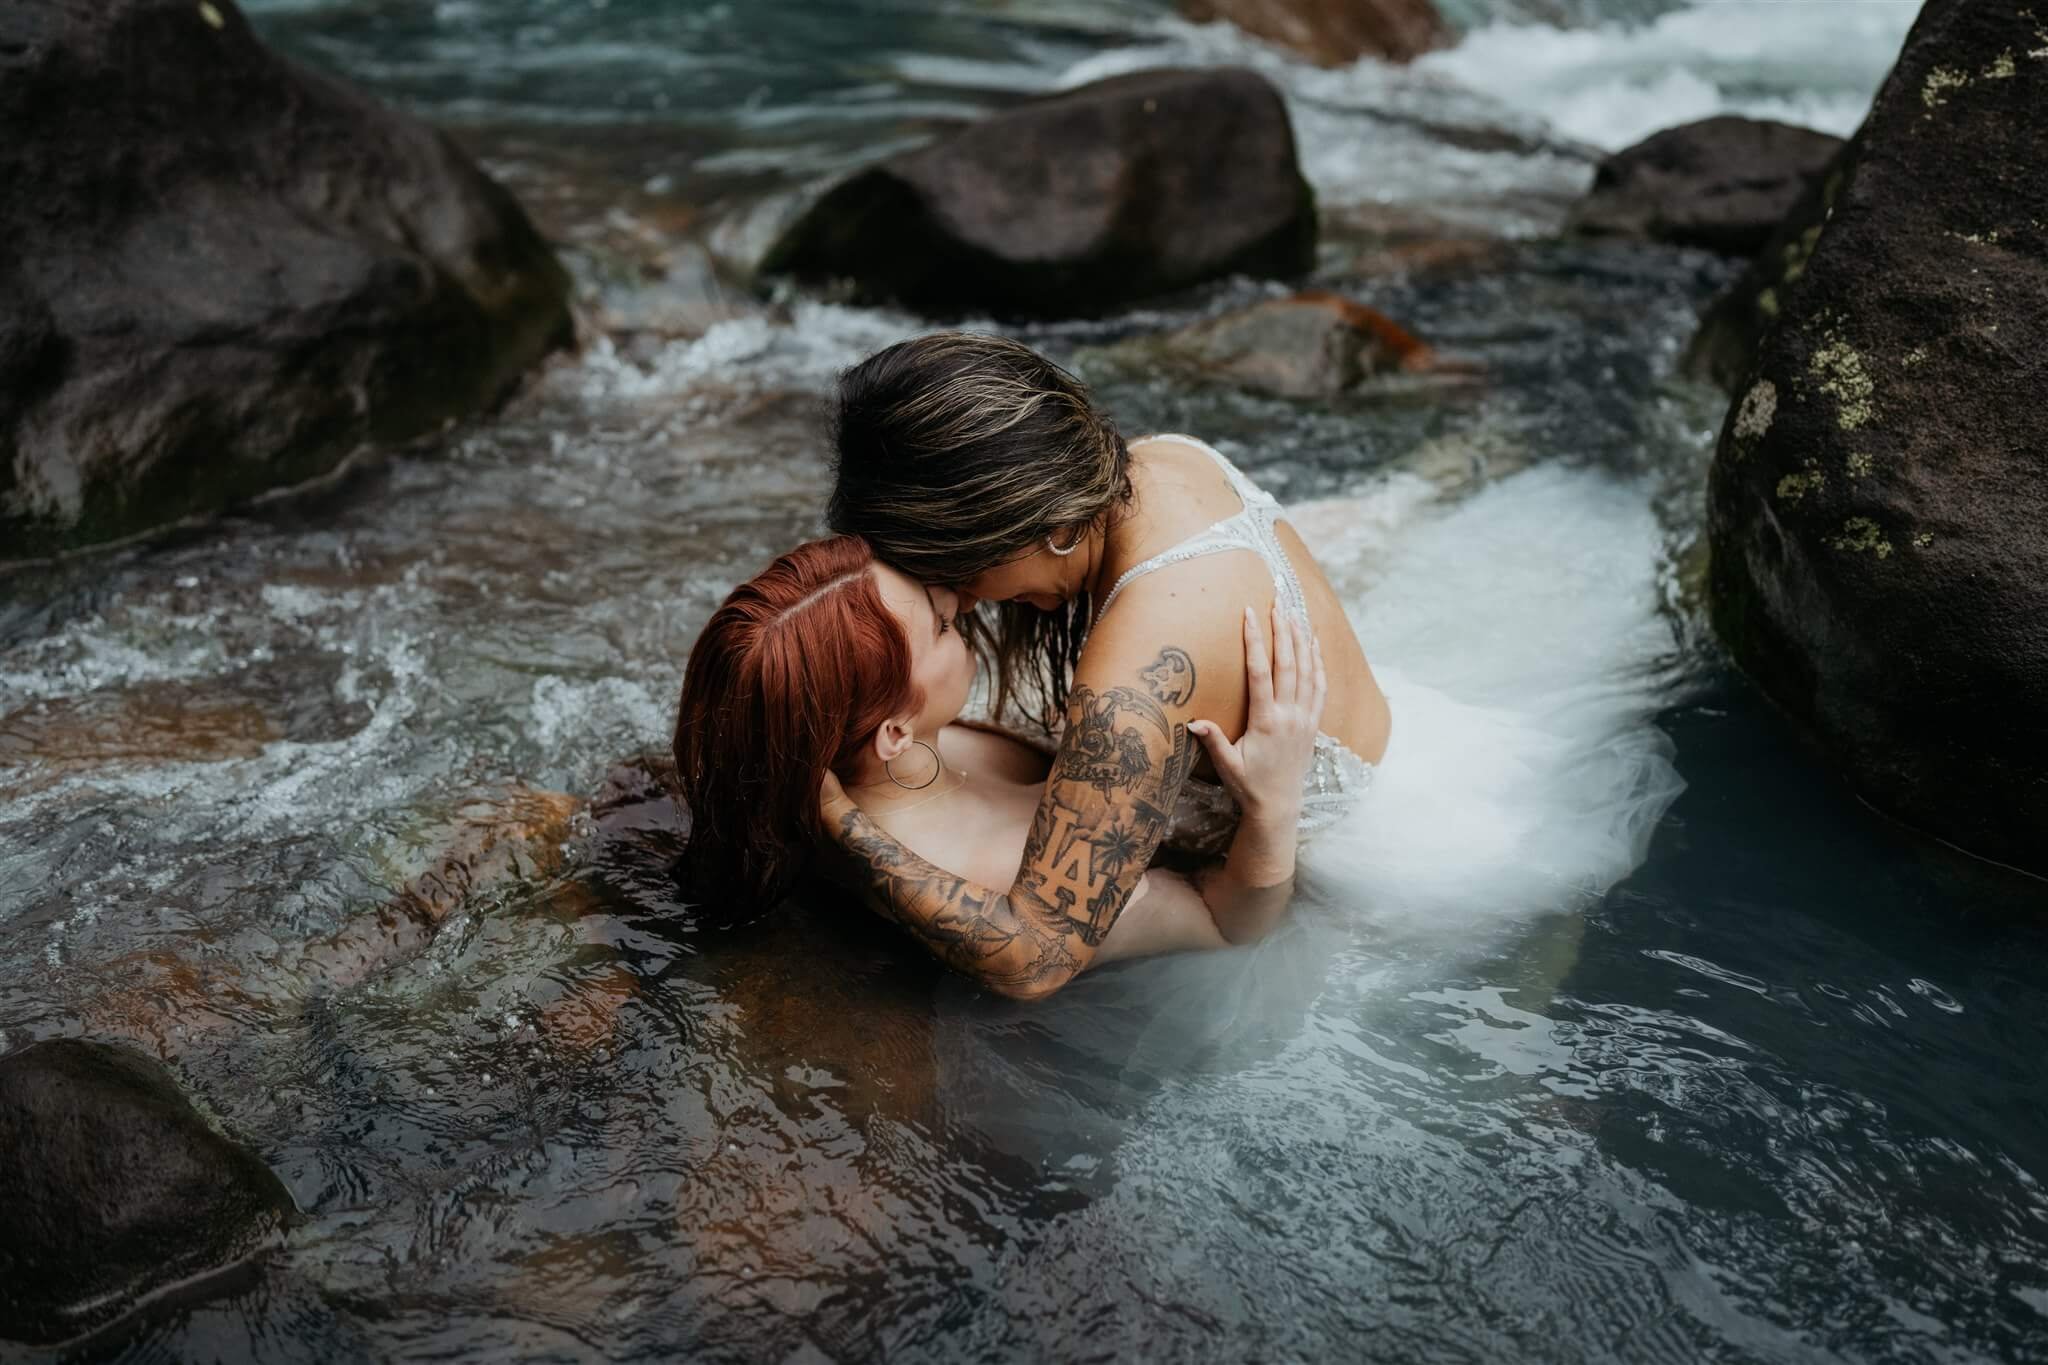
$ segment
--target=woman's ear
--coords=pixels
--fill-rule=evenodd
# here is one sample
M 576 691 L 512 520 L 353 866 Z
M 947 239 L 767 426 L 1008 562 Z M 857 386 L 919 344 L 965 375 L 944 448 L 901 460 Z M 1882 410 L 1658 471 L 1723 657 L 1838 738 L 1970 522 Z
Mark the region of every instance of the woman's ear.
M 877 757 L 885 764 L 907 752 L 914 742 L 910 724 L 911 716 L 886 719 L 877 729 L 873 741 L 873 748 Z

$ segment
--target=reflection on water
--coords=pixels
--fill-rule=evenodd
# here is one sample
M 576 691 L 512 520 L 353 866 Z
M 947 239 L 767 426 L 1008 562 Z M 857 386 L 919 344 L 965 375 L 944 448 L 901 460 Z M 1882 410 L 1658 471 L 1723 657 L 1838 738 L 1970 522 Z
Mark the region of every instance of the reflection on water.
M 1908 841 L 1858 808 L 1702 650 L 1680 572 L 1720 400 L 1666 378 L 1692 313 L 1729 267 L 1688 253 L 1515 241 L 1584 166 L 1546 145 L 1486 154 L 1516 167 L 1460 201 L 1475 248 L 1451 267 L 1383 275 L 1386 216 L 1337 241 L 1326 274 L 1487 373 L 1471 392 L 1298 407 L 1110 363 L 1106 343 L 1261 295 L 1239 283 L 1106 322 L 1024 334 L 1090 373 L 1124 426 L 1200 432 L 1290 500 L 1369 494 L 1375 536 L 1450 495 L 1533 463 L 1608 472 L 1662 518 L 1672 681 L 1663 720 L 1688 783 L 1641 868 L 1594 907 L 1418 936 L 1312 911 L 1255 951 L 1114 967 L 1035 1008 L 985 999 L 903 949 L 874 918 L 823 892 L 776 913 L 680 903 L 665 870 L 684 833 L 655 783 L 614 761 L 664 742 L 682 657 L 724 589 L 816 526 L 825 483 L 817 418 L 835 369 L 918 325 L 892 313 L 735 297 L 685 327 L 625 330 L 549 370 L 503 414 L 322 497 L 7 583 L 0 620 L 0 1045 L 87 1031 L 155 1051 L 281 1175 L 309 1219 L 249 1287 L 153 1321 L 129 1358 L 707 1358 L 2030 1359 L 2048 1336 L 2043 924 L 2014 910 L 2040 897 Z M 653 7 L 320 5 L 264 14 L 296 49 L 455 117 L 474 98 L 474 136 L 576 145 L 558 111 L 637 84 Z M 808 35 L 744 8 L 675 8 L 706 35 L 689 60 L 834 72 L 974 57 L 966 103 L 1061 79 L 1157 12 L 1047 6 L 860 8 Z M 607 139 L 591 182 L 556 180 L 562 214 L 593 213 L 604 185 L 678 176 L 656 199 L 737 193 L 732 172 L 648 163 Z M 725 124 L 703 113 L 738 87 L 677 73 L 713 142 L 758 145 L 781 94 Z M 1468 92 L 1407 124 L 1428 186 L 1474 165 L 1427 126 L 1468 120 Z M 1324 167 L 1385 119 L 1333 104 L 1309 115 Z M 520 62 L 583 24 L 620 54 Z M 693 230 L 628 202 L 618 234 L 664 244 Z M 838 144 L 885 141 L 929 112 L 903 108 Z M 604 793 L 593 811 L 544 795 Z

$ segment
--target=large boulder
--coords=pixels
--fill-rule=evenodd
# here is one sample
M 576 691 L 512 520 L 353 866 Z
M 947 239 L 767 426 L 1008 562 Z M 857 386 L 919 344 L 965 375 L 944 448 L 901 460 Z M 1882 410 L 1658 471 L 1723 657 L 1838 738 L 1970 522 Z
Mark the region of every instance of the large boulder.
M 1807 190 L 1817 183 L 1843 142 L 1832 135 L 1773 121 L 1723 115 L 1667 129 L 1601 161 L 1590 190 L 1569 215 L 1568 229 L 1587 235 L 1626 237 L 1703 248 L 1724 254 L 1746 256 L 1758 253 Z
M 1776 286 L 1776 324 L 1765 333 L 1720 436 L 1710 483 L 1711 599 L 1714 624 L 1738 664 L 1813 734 L 1870 804 L 1978 855 L 2048 873 L 2048 405 L 2048 180 L 2039 173 L 2048 143 L 2048 42 L 2042 21 L 1994 0 L 1928 0 L 1833 185 L 1832 205 L 1813 222 L 1795 275 Z
M 1226 21 L 1252 35 L 1287 48 L 1317 64 L 1330 67 L 1348 65 L 1366 56 L 1403 63 L 1428 51 L 1449 45 L 1455 36 L 1429 0 L 1179 0 L 1180 13 L 1196 22 Z
M 0 9 L 0 243 L 0 561 L 115 539 L 326 473 L 355 450 L 408 440 L 491 402 L 545 351 L 571 338 L 567 277 L 515 202 L 444 135 L 268 52 L 230 0 L 115 0 L 89 5 L 30 0 Z
M 825 193 L 770 249 L 760 269 L 818 286 L 843 286 L 859 301 L 893 301 L 939 316 L 982 311 L 1009 317 L 1097 315 L 1152 296 L 1232 273 L 1285 277 L 1305 272 L 1313 264 L 1316 224 L 1312 191 L 1299 170 L 1287 112 L 1277 91 L 1254 72 L 1155 70 L 1117 77 L 1021 105 L 928 146 L 862 171 Z
M 111 1323 L 160 1291 L 236 1264 L 277 1241 L 295 1209 L 286 1189 L 259 1159 L 210 1128 L 158 1064 L 128 1050 L 80 1040 L 52 1040 L 30 1045 L 0 1057 L 0 1273 L 0 1339 L 44 1345 L 70 1340 Z

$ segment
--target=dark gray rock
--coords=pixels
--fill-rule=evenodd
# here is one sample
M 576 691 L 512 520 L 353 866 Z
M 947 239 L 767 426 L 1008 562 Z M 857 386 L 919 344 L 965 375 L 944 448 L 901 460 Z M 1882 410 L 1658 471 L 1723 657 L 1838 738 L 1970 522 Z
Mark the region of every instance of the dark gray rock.
M 268 52 L 230 0 L 110 0 L 97 4 L 21 0 L 0 9 L 0 291 L 0 561 L 115 539 L 327 473 L 354 450 L 405 441 L 490 403 L 541 354 L 571 337 L 566 276 L 516 203 L 445 136 Z
M 2048 139 L 2048 42 L 2042 21 L 1994 0 L 1929 0 L 1839 169 L 1830 202 L 1802 233 L 1798 269 L 1776 286 L 1775 312 L 1721 434 L 1709 487 L 1712 620 L 1736 662 L 1809 732 L 1871 805 L 1968 851 L 2038 873 L 2048 870 L 2048 407 L 2048 180 L 2039 173 Z
M 1818 180 L 1807 188 L 1743 273 L 1708 305 L 1680 363 L 1681 372 L 1733 392 L 1752 369 L 1761 339 L 1778 320 L 1781 293 L 1798 280 L 1842 187 L 1849 146 L 1845 143 Z
M 1367 56 L 1401 63 L 1452 42 L 1454 34 L 1429 0 L 1178 0 L 1181 13 L 1194 22 L 1226 21 L 1255 36 L 1289 49 L 1326 68 L 1347 65 Z
M 53 1040 L 30 1045 L 0 1057 L 0 1261 L 0 1339 L 44 1345 L 65 1341 L 107 1326 L 159 1292 L 231 1266 L 275 1242 L 295 1210 L 286 1189 L 257 1158 L 209 1128 L 158 1064 L 132 1051 L 82 1040 Z
M 1312 191 L 1298 169 L 1291 127 L 1279 94 L 1254 72 L 1153 70 L 1102 81 L 1009 110 L 936 143 L 864 170 L 826 193 L 770 248 L 760 270 L 821 287 L 843 287 L 858 301 L 893 301 L 939 316 L 984 311 L 1006 317 L 1087 316 L 1230 273 L 1285 277 L 1305 272 L 1313 263 L 1316 224 Z
M 1729 255 L 1751 256 L 1762 248 L 1805 192 L 1817 182 L 1843 141 L 1829 134 L 1772 121 L 1722 115 L 1664 130 L 1600 162 L 1590 193 L 1571 211 L 1567 230 L 1594 236 L 1620 236 L 1702 248 Z

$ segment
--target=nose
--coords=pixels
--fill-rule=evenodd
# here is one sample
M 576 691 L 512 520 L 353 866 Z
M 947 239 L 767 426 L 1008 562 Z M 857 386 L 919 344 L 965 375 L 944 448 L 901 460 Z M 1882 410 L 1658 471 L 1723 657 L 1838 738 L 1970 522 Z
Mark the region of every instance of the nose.
M 953 591 L 956 614 L 964 614 L 973 610 L 979 599 L 973 594 L 963 589 Z

